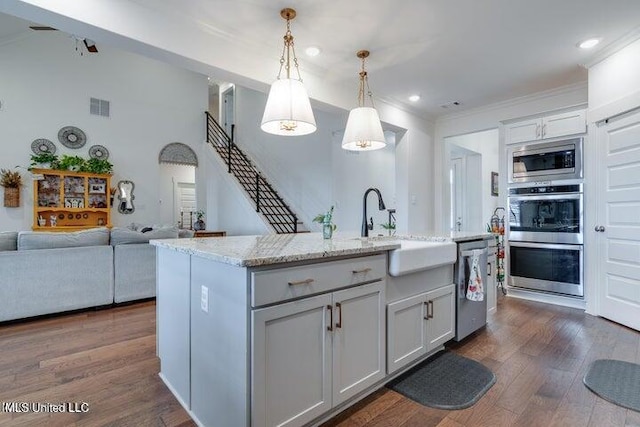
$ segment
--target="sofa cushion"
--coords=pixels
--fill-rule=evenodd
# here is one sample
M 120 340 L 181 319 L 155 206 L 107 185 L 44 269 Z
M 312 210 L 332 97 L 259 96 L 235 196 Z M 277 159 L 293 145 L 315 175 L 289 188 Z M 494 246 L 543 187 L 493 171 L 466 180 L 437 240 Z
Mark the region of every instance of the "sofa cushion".
M 147 243 L 152 239 L 163 239 L 178 238 L 178 229 L 174 227 L 166 227 L 153 229 L 144 233 L 126 228 L 114 227 L 111 231 L 111 245 Z
M 109 245 L 109 229 L 104 227 L 72 232 L 45 232 L 23 231 L 19 232 L 17 243 L 18 250 L 50 249 L 61 248 L 95 246 Z
M 0 251 L 15 251 L 17 248 L 17 240 L 18 232 L 10 231 L 5 232 L 0 232 Z

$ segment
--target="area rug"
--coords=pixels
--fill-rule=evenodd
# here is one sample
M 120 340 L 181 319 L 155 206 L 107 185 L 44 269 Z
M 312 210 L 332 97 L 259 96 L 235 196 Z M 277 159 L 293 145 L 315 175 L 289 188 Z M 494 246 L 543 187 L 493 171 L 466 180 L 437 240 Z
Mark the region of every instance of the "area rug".
M 439 409 L 456 410 L 467 408 L 475 404 L 491 387 L 496 381 L 495 375 L 487 368 L 478 362 L 445 350 L 436 354 L 389 383 L 387 387 L 423 405 Z
M 633 363 L 623 361 L 607 359 L 601 359 L 593 362 L 590 367 L 583 380 L 586 387 L 600 397 L 617 405 L 640 412 L 640 365 Z

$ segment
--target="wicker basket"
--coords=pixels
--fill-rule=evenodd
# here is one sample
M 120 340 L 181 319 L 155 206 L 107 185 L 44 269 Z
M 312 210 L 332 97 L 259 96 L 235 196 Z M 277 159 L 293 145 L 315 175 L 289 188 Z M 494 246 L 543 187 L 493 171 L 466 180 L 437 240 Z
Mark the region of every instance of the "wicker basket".
M 20 207 L 20 188 L 14 188 L 4 187 L 4 207 Z

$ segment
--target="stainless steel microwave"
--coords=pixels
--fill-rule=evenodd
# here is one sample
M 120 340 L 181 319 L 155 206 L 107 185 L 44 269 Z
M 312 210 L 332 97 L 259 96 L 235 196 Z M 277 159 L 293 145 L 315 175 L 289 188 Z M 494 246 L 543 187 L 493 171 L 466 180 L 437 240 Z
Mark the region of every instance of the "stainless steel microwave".
M 583 138 L 573 138 L 571 139 L 509 147 L 508 152 L 508 182 L 513 183 L 536 181 L 547 181 L 583 178 Z

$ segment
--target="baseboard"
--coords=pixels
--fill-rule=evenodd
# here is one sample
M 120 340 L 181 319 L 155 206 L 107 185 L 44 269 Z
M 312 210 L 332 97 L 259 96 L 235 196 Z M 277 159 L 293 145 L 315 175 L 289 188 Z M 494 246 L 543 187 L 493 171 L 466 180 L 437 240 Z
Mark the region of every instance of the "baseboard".
M 206 427 L 191 411 L 188 406 L 179 395 L 171 384 L 161 372 L 159 372 L 158 375 L 165 385 L 171 392 L 173 396 L 180 404 L 194 422 L 200 427 Z
M 574 298 L 551 294 L 525 290 L 513 287 L 508 287 L 507 295 L 505 296 L 533 301 L 557 305 L 585 310 L 586 308 L 586 301 L 583 299 Z

